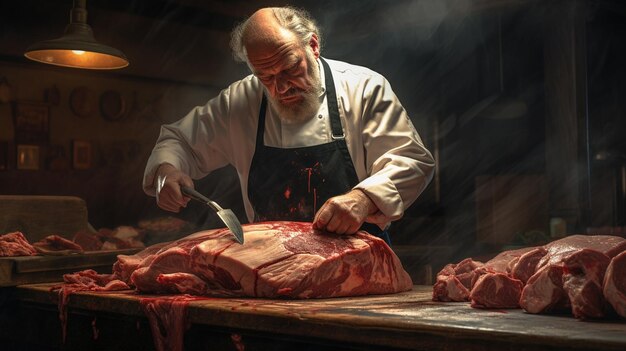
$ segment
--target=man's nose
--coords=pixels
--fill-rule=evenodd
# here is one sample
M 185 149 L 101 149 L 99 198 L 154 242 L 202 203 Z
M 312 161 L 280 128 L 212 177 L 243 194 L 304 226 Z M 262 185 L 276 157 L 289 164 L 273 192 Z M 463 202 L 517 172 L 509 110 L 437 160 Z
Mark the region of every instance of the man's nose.
M 290 88 L 290 84 L 288 80 L 280 77 L 276 77 L 275 80 L 275 88 L 277 93 L 279 94 L 283 94 L 287 92 Z

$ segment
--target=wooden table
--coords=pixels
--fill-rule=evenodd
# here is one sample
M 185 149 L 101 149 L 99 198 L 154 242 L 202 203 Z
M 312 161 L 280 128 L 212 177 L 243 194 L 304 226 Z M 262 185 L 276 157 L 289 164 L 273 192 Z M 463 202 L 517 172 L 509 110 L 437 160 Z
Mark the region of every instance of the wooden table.
M 111 273 L 111 267 L 116 261 L 118 255 L 131 255 L 136 253 L 142 249 L 138 248 L 132 248 L 130 249 L 105 250 L 71 254 L 62 254 L 55 256 L 22 256 L 0 257 L 0 287 L 10 287 L 24 284 L 57 282 L 63 279 L 64 274 L 71 273 L 86 269 L 93 269 L 101 273 Z
M 531 315 L 519 310 L 483 310 L 471 308 L 468 303 L 447 303 L 431 302 L 431 286 L 415 286 L 412 291 L 393 295 L 310 300 L 276 300 L 245 298 L 209 298 L 188 303 L 188 318 L 192 326 L 185 335 L 186 349 L 235 350 L 230 335 L 235 334 L 241 335 L 245 350 L 365 350 L 513 350 L 626 350 L 626 321 L 620 320 L 589 322 L 577 320 L 570 316 Z M 149 327 L 140 305 L 140 299 L 152 295 L 138 295 L 132 292 L 108 293 L 79 292 L 71 296 L 69 303 L 68 341 L 63 349 L 122 349 L 122 345 L 132 349 L 152 349 Z M 14 320 L 41 319 L 32 326 L 26 324 L 13 327 L 16 329 L 41 328 L 36 334 L 40 338 L 48 338 L 45 343 L 53 347 L 61 347 L 57 307 L 57 294 L 49 291 L 51 284 L 17 286 L 12 291 Z M 43 310 L 51 314 L 46 322 L 42 321 Z M 57 323 L 47 330 L 41 324 L 52 324 L 56 317 Z M 122 344 L 110 344 L 116 340 Z

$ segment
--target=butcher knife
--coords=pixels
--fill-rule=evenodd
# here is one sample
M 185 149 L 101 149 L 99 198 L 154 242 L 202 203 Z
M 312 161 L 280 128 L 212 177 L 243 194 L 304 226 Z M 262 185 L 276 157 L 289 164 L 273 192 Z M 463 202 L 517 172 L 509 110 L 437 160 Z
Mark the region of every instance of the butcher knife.
M 203 203 L 208 206 L 216 212 L 218 216 L 232 233 L 239 244 L 244 244 L 244 237 L 243 230 L 241 224 L 236 216 L 232 210 L 228 209 L 224 209 L 214 201 L 211 200 L 195 190 L 189 187 L 181 186 L 181 190 L 183 194 L 189 197 L 194 200 Z

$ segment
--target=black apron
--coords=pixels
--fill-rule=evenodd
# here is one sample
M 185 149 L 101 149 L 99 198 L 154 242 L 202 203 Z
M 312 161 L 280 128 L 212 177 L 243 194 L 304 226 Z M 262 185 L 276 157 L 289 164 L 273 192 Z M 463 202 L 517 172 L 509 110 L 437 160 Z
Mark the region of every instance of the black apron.
M 251 164 L 248 183 L 248 195 L 255 213 L 255 222 L 280 220 L 312 222 L 317 211 L 329 198 L 346 193 L 359 182 L 346 144 L 339 114 L 333 77 L 326 61 L 321 59 L 325 75 L 326 91 L 332 131 L 332 142 L 314 146 L 291 148 L 280 148 L 264 146 L 264 134 L 267 99 L 263 94 L 259 115 L 255 151 Z M 390 240 L 387 231 L 382 231 L 378 226 L 365 222 L 361 229 L 380 237 L 390 244 Z

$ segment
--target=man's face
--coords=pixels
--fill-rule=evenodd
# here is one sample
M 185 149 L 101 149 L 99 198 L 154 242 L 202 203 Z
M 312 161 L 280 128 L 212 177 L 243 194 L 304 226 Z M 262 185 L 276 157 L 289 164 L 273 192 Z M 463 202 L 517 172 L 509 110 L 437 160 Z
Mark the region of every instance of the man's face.
M 312 46 L 304 46 L 288 33 L 275 42 L 269 43 L 260 49 L 249 51 L 248 56 L 249 64 L 253 72 L 263 84 L 271 105 L 278 113 L 281 119 L 288 122 L 296 122 L 309 119 L 316 113 L 320 105 L 321 84 L 318 64 L 316 60 L 318 54 L 316 48 Z

